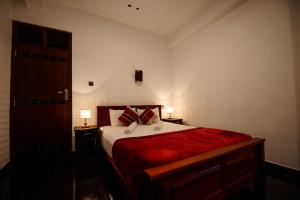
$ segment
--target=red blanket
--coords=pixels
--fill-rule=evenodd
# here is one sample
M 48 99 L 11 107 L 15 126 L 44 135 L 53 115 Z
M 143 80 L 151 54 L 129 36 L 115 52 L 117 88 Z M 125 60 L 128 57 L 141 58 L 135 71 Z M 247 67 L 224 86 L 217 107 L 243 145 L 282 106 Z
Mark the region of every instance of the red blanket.
M 209 151 L 233 144 L 251 139 L 251 137 L 247 135 L 230 131 L 208 128 L 196 128 L 187 130 L 158 134 L 149 136 L 126 138 L 117 140 L 113 146 L 113 159 L 118 168 L 129 184 L 136 190 L 138 186 L 134 184 L 137 177 L 146 169 L 186 158 Z

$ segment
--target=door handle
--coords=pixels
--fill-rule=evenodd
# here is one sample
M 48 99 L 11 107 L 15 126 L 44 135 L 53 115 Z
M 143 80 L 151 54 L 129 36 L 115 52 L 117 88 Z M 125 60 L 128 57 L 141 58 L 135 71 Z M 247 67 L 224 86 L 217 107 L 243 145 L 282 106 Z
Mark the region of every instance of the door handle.
M 58 94 L 64 94 L 64 100 L 68 101 L 69 99 L 69 93 L 67 88 L 66 88 L 62 91 L 63 90 L 58 91 Z
M 67 88 L 65 88 L 64 91 L 64 97 L 65 101 L 68 101 L 69 99 L 69 93 Z

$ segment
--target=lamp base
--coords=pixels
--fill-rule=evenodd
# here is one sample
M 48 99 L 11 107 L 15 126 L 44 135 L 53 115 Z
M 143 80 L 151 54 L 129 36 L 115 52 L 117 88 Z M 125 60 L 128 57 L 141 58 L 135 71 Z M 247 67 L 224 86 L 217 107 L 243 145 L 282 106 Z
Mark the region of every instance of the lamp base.
M 89 128 L 89 126 L 87 124 L 87 119 L 85 119 L 84 126 L 81 127 L 84 128 Z

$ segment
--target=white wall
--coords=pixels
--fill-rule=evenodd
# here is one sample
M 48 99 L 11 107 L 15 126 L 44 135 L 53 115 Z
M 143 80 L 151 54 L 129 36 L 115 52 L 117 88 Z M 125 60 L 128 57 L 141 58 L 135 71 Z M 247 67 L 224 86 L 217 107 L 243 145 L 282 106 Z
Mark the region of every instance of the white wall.
M 226 16 L 200 32 L 187 39 L 171 49 L 171 60 L 173 79 L 174 101 L 178 116 L 182 116 L 189 124 L 210 127 L 216 127 L 248 133 L 256 137 L 266 138 L 266 160 L 275 163 L 300 170 L 299 149 L 300 116 L 299 105 L 299 86 L 295 85 L 297 80 L 299 84 L 299 58 L 297 70 L 294 58 L 299 55 L 295 54 L 294 40 L 299 36 L 299 32 L 292 35 L 290 8 L 288 0 L 253 0 L 247 2 Z M 300 18 L 293 17 L 295 22 L 299 22 Z
M 1 0 L 0 3 L 0 170 L 8 162 L 10 157 L 9 152 L 9 115 L 10 93 L 10 64 L 11 42 L 11 5 L 10 0 Z
M 167 103 L 170 95 L 171 86 L 170 75 L 170 53 L 167 47 L 167 42 L 166 38 L 125 25 L 68 8 L 56 6 L 46 1 L 45 7 L 27 9 L 24 5 L 14 2 L 13 17 L 16 20 L 65 30 L 73 33 L 73 71 L 72 75 L 73 79 L 73 125 L 79 125 L 83 124 L 83 120 L 79 118 L 79 110 L 85 108 L 92 109 L 92 119 L 88 120 L 88 123 L 95 123 L 96 119 L 96 105 L 132 104 L 140 104 Z M 141 69 L 144 73 L 144 83 L 137 85 L 134 81 L 134 69 Z M 88 80 L 94 81 L 95 87 L 88 87 Z

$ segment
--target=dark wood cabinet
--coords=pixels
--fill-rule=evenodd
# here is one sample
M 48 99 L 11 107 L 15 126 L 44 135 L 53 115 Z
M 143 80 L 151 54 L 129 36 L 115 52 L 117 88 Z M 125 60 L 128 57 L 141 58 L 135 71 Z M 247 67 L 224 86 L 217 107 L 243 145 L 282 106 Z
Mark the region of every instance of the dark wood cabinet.
M 11 151 L 12 161 L 20 153 L 40 151 L 60 151 L 70 153 L 72 146 L 72 94 L 72 62 L 72 34 L 68 32 L 14 21 L 13 23 L 12 56 L 11 91 Z
M 173 123 L 178 124 L 183 124 L 183 119 L 179 118 L 163 118 L 162 121 Z
M 84 127 L 80 126 L 74 127 L 75 137 L 75 148 L 76 156 L 77 160 L 79 160 L 97 157 L 98 149 L 99 138 L 99 134 L 98 133 L 99 129 L 100 128 L 95 125 L 91 125 L 93 126 Z

